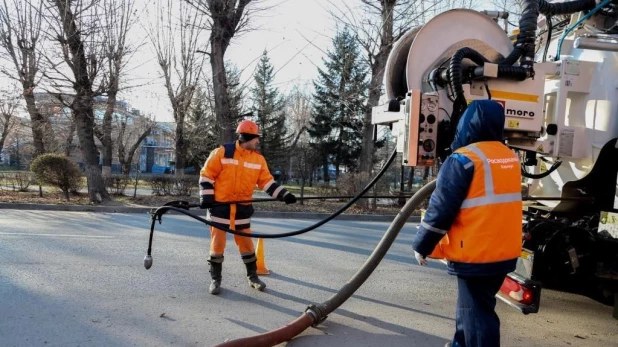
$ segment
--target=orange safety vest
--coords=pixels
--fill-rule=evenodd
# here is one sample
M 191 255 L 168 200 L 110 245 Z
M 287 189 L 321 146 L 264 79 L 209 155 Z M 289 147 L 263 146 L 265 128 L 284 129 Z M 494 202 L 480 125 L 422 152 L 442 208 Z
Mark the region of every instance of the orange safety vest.
M 466 165 L 474 165 L 474 175 L 466 197 L 450 229 L 428 257 L 448 260 L 453 262 L 474 263 L 487 263 L 498 262 L 517 258 L 521 255 L 522 233 L 522 221 L 523 215 L 521 193 L 521 173 L 519 158 L 507 147 L 498 141 L 475 143 L 461 148 L 454 152 L 465 156 L 473 162 Z
M 212 152 L 201 171 L 200 175 L 212 181 L 214 185 L 214 196 L 216 201 L 221 202 L 247 200 L 251 200 L 256 186 L 261 189 L 269 183 L 274 183 L 274 178 L 270 173 L 264 157 L 257 151 L 243 149 L 236 141 L 233 157 L 228 159 L 225 155 L 225 148 L 222 146 Z
M 259 152 L 242 148 L 237 141 L 218 148 L 212 152 L 200 172 L 201 196 L 214 196 L 216 202 L 244 201 L 251 200 L 256 186 L 275 198 L 281 198 L 288 192 L 285 188 L 275 181 L 269 170 L 265 159 Z M 250 203 L 213 206 L 210 211 L 210 220 L 218 224 L 220 228 L 230 227 L 240 230 L 250 228 L 250 219 L 254 211 Z

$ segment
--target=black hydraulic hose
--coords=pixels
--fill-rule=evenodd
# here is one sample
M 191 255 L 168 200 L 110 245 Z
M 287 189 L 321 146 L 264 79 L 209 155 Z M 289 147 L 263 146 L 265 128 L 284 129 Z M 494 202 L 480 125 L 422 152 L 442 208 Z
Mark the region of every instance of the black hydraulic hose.
M 478 65 L 482 66 L 488 61 L 485 57 L 475 50 L 469 47 L 465 47 L 457 50 L 453 55 L 450 62 L 448 74 L 451 80 L 451 85 L 454 91 L 456 99 L 465 100 L 465 96 L 463 88 L 463 82 L 464 80 L 462 63 L 464 58 L 468 58 Z
M 529 77 L 534 76 L 533 66 L 534 62 L 537 25 L 538 16 L 541 12 L 548 17 L 550 28 L 547 42 L 551 41 L 551 16 L 555 14 L 568 14 L 586 10 L 593 10 L 596 6 L 596 0 L 578 0 L 561 3 L 552 3 L 542 0 L 526 0 L 519 22 L 519 33 L 513 51 L 499 63 L 498 72 L 498 77 L 502 77 L 522 81 Z M 483 66 L 488 60 L 471 48 L 465 47 L 456 51 L 451 60 L 447 75 L 456 96 L 456 103 L 459 111 L 466 106 L 462 104 L 464 99 L 463 85 L 464 75 L 462 63 L 464 58 L 470 59 L 480 66 L 474 72 L 475 77 L 483 76 Z M 512 66 L 518 59 L 521 66 Z M 544 60 L 547 52 L 546 48 Z
M 389 159 L 372 181 L 368 183 L 366 187 L 347 203 L 328 217 L 308 227 L 296 231 L 278 234 L 246 233 L 228 228 L 220 229 L 226 232 L 241 236 L 257 238 L 279 238 L 299 235 L 315 229 L 325 224 L 338 216 L 350 207 L 366 193 L 383 175 L 394 160 L 397 154 L 396 148 L 392 153 Z M 151 227 L 147 254 L 144 260 L 144 265 L 148 270 L 152 265 L 152 256 L 151 256 L 154 227 L 158 217 L 159 222 L 161 222 L 161 215 L 169 210 L 175 211 L 186 215 L 208 225 L 218 227 L 214 223 L 203 218 L 190 213 L 186 207 L 161 206 L 152 215 Z
M 596 0 L 580 0 L 570 1 L 558 3 L 551 3 L 547 1 L 543 0 L 537 0 L 539 5 L 539 10 L 541 14 L 548 15 L 555 15 L 570 14 L 582 11 L 591 10 L 596 7 Z
M 498 65 L 498 78 L 505 78 L 513 80 L 522 81 L 529 77 L 530 77 L 531 70 L 525 67 L 517 66 L 502 65 Z M 473 73 L 473 77 L 483 77 L 485 66 L 474 67 Z
M 216 202 L 211 205 L 216 206 L 238 204 L 259 203 L 264 202 L 280 202 L 283 200 L 276 198 L 255 198 L 257 199 L 222 202 Z M 314 200 L 325 200 L 348 199 L 356 198 L 356 196 L 340 195 L 342 196 L 335 195 L 333 196 L 318 196 L 296 197 L 297 201 Z M 404 198 L 409 198 L 413 195 L 405 194 L 399 194 L 397 195 L 369 195 L 360 197 L 360 198 L 371 199 Z M 173 201 L 165 204 L 164 206 L 178 207 L 183 209 L 200 207 L 200 204 L 189 204 L 185 201 Z M 151 213 L 155 213 L 156 209 Z
M 539 174 L 531 174 L 527 172 L 524 166 L 521 167 L 521 172 L 522 176 L 527 178 L 534 179 L 541 179 L 548 176 L 558 168 L 562 163 L 562 161 L 556 161 L 546 172 Z
M 542 62 L 546 62 L 547 55 L 552 37 L 553 26 L 552 21 L 552 16 L 550 15 L 546 15 L 546 20 L 548 28 L 547 37 L 543 55 Z
M 520 58 L 520 66 L 532 67 L 534 60 L 534 54 L 537 25 L 537 21 L 539 13 L 539 3 L 535 0 L 527 0 L 524 5 L 524 8 L 520 17 L 519 24 L 519 32 L 514 50 L 499 64 L 502 65 L 513 65 Z
M 262 347 L 271 347 L 292 339 L 310 326 L 316 326 L 326 319 L 328 315 L 342 305 L 367 279 L 379 264 L 398 235 L 403 226 L 419 205 L 429 197 L 437 185 L 435 180 L 423 187 L 409 200 L 395 218 L 382 238 L 372 253 L 363 265 L 356 273 L 338 292 L 322 303 L 317 305 L 310 305 L 302 315 L 289 324 L 281 328 L 258 335 L 229 341 L 215 347 L 239 347 L 243 346 Z

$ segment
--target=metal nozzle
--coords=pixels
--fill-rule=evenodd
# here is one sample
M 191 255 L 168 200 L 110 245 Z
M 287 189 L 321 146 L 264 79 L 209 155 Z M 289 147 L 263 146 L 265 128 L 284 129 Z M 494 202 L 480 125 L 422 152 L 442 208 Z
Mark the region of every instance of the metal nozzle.
M 144 259 L 144 265 L 147 270 L 150 269 L 153 263 L 153 259 L 152 259 L 151 255 L 146 255 Z

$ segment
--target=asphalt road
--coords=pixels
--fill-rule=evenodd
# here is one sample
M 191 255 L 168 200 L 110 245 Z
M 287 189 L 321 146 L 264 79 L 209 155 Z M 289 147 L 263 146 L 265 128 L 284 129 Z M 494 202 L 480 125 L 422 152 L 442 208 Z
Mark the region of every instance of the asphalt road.
M 3 210 L 0 215 L 0 346 L 212 346 L 230 339 L 250 336 L 281 327 L 299 316 L 309 304 L 322 302 L 339 290 L 364 262 L 388 227 L 388 223 L 334 221 L 315 231 L 297 237 L 265 241 L 266 263 L 272 274 L 262 277 L 268 286 L 265 292 L 257 292 L 247 285 L 242 264 L 233 240 L 229 237 L 224 267 L 223 290 L 219 297 L 207 293 L 209 278 L 206 259 L 209 242 L 205 227 L 183 216 L 165 215 L 155 234 L 153 250 L 154 265 L 148 272 L 142 265 L 147 246 L 149 224 L 147 215 L 70 212 Z M 443 346 L 453 335 L 456 292 L 456 283 L 440 263 L 432 262 L 428 268 L 415 265 L 410 246 L 416 227 L 410 223 L 404 228 L 386 257 L 366 283 L 318 328 L 310 328 L 284 346 Z M 540 313 L 526 316 L 499 302 L 497 310 L 502 322 L 502 346 L 618 346 L 618 321 L 611 318 L 612 309 L 585 297 L 545 290 Z M 254 230 L 264 232 L 281 232 L 306 226 L 316 221 L 255 219 Z

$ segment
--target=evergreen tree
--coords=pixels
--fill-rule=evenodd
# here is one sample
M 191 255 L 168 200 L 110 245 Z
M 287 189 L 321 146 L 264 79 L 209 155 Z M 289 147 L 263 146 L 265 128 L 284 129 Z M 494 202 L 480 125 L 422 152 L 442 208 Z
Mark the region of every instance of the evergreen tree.
M 362 118 L 366 105 L 368 83 L 367 78 L 367 68 L 362 61 L 357 41 L 348 30 L 339 31 L 333 41 L 333 49 L 328 52 L 327 56 L 324 60 L 325 70 L 318 69 L 319 76 L 318 81 L 314 81 L 314 107 L 312 117 L 308 131 L 313 141 L 313 145 L 320 154 L 323 168 L 325 181 L 329 181 L 328 168 L 329 161 L 334 165 L 337 177 L 342 166 L 352 170 L 357 167 L 361 149 L 362 135 Z
M 260 140 L 260 149 L 272 171 L 279 170 L 284 171 L 287 160 L 287 145 L 291 136 L 287 134 L 286 127 L 285 101 L 283 97 L 273 85 L 274 77 L 273 68 L 265 50 L 258 64 L 257 70 L 254 76 L 255 84 L 251 90 L 253 106 L 253 112 L 259 126 L 262 136 Z
M 192 106 L 186 120 L 187 161 L 187 167 L 192 167 L 198 171 L 203 166 L 210 152 L 218 146 L 218 131 L 215 125 L 215 118 L 214 113 L 210 105 L 209 95 L 208 91 L 202 88 L 196 89 L 196 97 L 194 98 Z M 208 83 L 206 89 L 211 85 Z
M 229 62 L 226 65 L 226 70 L 228 85 L 228 97 L 230 104 L 230 114 L 228 118 L 233 126 L 232 132 L 235 132 L 238 124 L 242 119 L 246 109 L 246 106 L 244 102 L 245 98 L 246 90 L 245 86 L 240 84 L 241 73 L 236 66 Z M 212 105 L 214 109 L 214 92 L 212 92 L 213 98 Z M 219 131 L 223 131 L 221 128 Z

